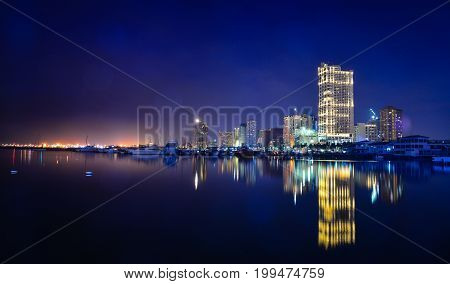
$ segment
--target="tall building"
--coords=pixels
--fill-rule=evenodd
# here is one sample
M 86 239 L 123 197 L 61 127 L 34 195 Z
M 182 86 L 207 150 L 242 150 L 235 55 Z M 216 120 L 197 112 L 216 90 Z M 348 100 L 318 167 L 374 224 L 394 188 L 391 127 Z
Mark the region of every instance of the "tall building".
M 291 147 L 298 146 L 304 144 L 309 144 L 317 142 L 317 133 L 315 130 L 315 120 L 313 116 L 305 114 L 294 114 L 296 115 L 284 116 L 283 139 L 286 147 Z
M 398 139 L 402 137 L 403 132 L 402 119 L 402 110 L 396 108 L 392 106 L 387 106 L 380 110 L 380 127 L 381 137 L 383 141 L 393 141 Z
M 262 129 L 264 130 L 259 130 L 258 135 L 257 144 L 261 147 L 268 147 L 268 146 L 270 142 L 270 130 L 268 129 Z
M 257 139 L 256 130 L 256 121 L 254 120 L 249 120 L 248 122 L 247 120 L 246 131 L 247 131 L 246 138 L 246 145 L 251 147 L 256 146 Z
M 247 145 L 247 125 L 246 123 L 242 123 L 239 128 L 239 146 L 243 146 Z
M 203 149 L 207 147 L 208 145 L 208 126 L 203 122 L 199 120 L 197 120 L 194 129 L 194 146 L 199 149 Z
M 241 146 L 240 139 L 240 127 L 237 127 L 233 129 L 233 145 L 234 147 L 238 147 Z
M 222 147 L 230 147 L 234 146 L 233 139 L 233 132 L 225 132 L 219 131 L 218 135 L 219 141 L 219 146 Z
M 341 67 L 336 65 L 329 65 L 322 63 L 318 70 L 319 103 L 318 108 L 318 130 L 319 140 L 323 140 L 333 142 L 349 142 L 353 141 L 354 111 L 353 72 L 341 70 Z
M 284 143 L 283 138 L 283 128 L 271 128 L 270 130 L 270 134 L 269 147 L 274 147 L 280 149 Z
M 365 134 L 366 140 L 374 142 L 379 140 L 378 137 L 378 131 L 379 133 L 378 125 L 376 121 L 370 121 L 365 124 Z

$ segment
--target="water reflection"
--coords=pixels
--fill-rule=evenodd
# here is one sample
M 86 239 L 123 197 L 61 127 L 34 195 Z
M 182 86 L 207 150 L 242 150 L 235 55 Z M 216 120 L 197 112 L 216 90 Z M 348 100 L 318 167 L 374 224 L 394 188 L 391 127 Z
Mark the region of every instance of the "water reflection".
M 146 170 L 150 168 L 156 169 L 168 166 L 175 169 L 176 178 L 186 173 L 190 183 L 189 190 L 215 190 L 210 184 L 207 189 L 206 182 L 210 178 L 214 182 L 223 181 L 216 176 L 250 187 L 257 187 L 263 185 L 270 180 L 271 184 L 290 199 L 291 206 L 297 206 L 302 198 L 308 195 L 317 199 L 317 208 L 314 213 L 317 217 L 314 222 L 317 226 L 317 242 L 320 247 L 327 249 L 356 244 L 355 202 L 355 188 L 358 192 L 359 203 L 366 202 L 370 204 L 384 203 L 394 205 L 400 202 L 404 193 L 404 179 L 425 181 L 434 171 L 444 172 L 440 166 L 437 170 L 430 164 L 425 164 L 417 162 L 361 162 L 339 161 L 284 160 L 277 158 L 264 158 L 241 159 L 236 157 L 216 158 L 212 159 L 207 157 L 184 157 L 132 156 L 68 152 L 48 153 L 44 151 L 14 150 L 7 156 L 12 157 L 11 164 L 11 174 L 17 174 L 19 169 L 21 177 L 23 170 L 23 166 L 36 165 L 42 168 L 46 167 L 69 168 L 71 163 L 77 163 L 84 166 L 84 172 L 86 176 L 98 175 L 101 170 L 96 163 L 97 159 L 109 162 L 120 162 L 122 166 L 132 165 Z
M 313 171 L 317 170 L 312 162 L 311 163 L 307 163 L 300 161 L 293 160 L 289 160 L 284 163 L 282 167 L 283 171 L 283 188 L 284 192 L 293 194 L 294 204 L 298 203 L 297 202 L 297 195 L 301 195 L 305 193 L 313 191 L 316 187 L 317 183 L 316 179 L 318 175 Z
M 333 165 L 326 165 L 324 166 L 319 164 L 318 169 L 318 204 L 319 208 L 318 227 L 318 244 L 326 249 L 330 247 L 335 247 L 341 245 L 355 244 L 355 208 L 354 185 L 352 177 L 354 170 L 351 164 L 341 164 L 336 163 Z
M 366 162 L 332 161 L 282 160 L 276 158 L 264 159 L 241 159 L 234 157 L 230 158 L 215 160 L 218 164 L 218 174 L 231 176 L 235 182 L 244 182 L 249 186 L 255 186 L 259 180 L 268 177 L 282 177 L 283 191 L 287 194 L 292 195 L 294 206 L 302 195 L 316 192 L 318 205 L 318 245 L 326 249 L 347 245 L 353 245 L 356 241 L 355 206 L 355 186 L 368 191 L 367 197 L 372 204 L 379 202 L 394 204 L 398 203 L 401 198 L 403 191 L 402 175 L 406 174 L 423 180 L 431 175 L 431 165 L 421 165 L 417 162 L 402 162 L 395 164 L 388 162 Z M 199 181 L 204 182 L 206 178 L 208 169 L 208 160 L 203 158 L 196 158 L 193 163 L 194 175 L 194 184 L 196 190 Z

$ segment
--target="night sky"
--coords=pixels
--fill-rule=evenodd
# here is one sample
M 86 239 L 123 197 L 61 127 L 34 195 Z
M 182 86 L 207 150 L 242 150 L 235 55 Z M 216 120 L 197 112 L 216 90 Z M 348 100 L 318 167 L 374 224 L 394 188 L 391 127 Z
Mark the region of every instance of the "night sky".
M 193 106 L 250 105 L 265 107 L 315 77 L 319 63 L 338 64 L 434 8 L 445 1 L 258 1 L 11 1 L 7 2 L 183 105 Z M 92 143 L 133 143 L 136 136 L 136 106 L 141 105 L 163 106 L 172 104 L 83 51 L 0 3 L 0 97 L 0 143 L 15 142 L 35 142 L 39 135 L 41 141 L 82 143 L 88 134 Z M 355 90 L 355 122 L 366 122 L 369 107 L 378 109 L 386 105 L 393 105 L 404 110 L 407 134 L 421 134 L 437 138 L 450 138 L 450 87 L 450 3 L 341 67 L 354 70 Z M 317 83 L 313 84 L 280 102 L 280 106 L 312 106 L 317 113 Z

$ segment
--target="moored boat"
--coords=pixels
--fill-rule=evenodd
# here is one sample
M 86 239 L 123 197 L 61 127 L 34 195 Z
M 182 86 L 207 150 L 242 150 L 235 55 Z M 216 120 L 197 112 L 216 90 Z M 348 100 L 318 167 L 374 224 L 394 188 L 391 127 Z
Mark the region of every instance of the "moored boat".
M 136 149 L 129 149 L 129 152 L 134 155 L 158 155 L 162 154 L 162 151 L 159 146 L 153 145 L 152 146 L 140 147 Z
M 212 157 L 216 157 L 220 154 L 219 153 L 218 147 L 214 146 L 210 146 L 212 147 L 208 147 L 207 151 L 207 155 Z
M 176 141 L 172 140 L 173 141 L 169 141 L 164 148 L 164 152 L 163 150 L 164 155 L 171 155 L 176 156 L 177 154 L 177 149 L 178 145 Z

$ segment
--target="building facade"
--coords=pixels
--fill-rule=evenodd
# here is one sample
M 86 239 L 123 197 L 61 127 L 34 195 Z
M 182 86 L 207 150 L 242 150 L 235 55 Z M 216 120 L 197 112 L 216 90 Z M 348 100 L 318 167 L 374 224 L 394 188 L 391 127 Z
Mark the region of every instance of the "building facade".
M 381 109 L 380 114 L 380 129 L 381 139 L 384 141 L 394 141 L 402 137 L 403 133 L 402 114 L 402 110 L 396 108 L 392 106 L 388 106 Z
M 250 147 L 252 147 L 256 146 L 257 142 L 256 122 L 255 120 L 254 120 L 249 120 L 248 122 L 247 120 L 246 129 L 247 133 L 246 134 L 246 145 Z
M 354 111 L 353 72 L 341 70 L 341 67 L 336 65 L 329 65 L 322 63 L 318 70 L 319 103 L 318 108 L 318 130 L 319 140 L 333 142 L 349 142 L 353 141 Z
M 311 144 L 317 142 L 317 133 L 315 129 L 315 119 L 313 116 L 305 114 L 296 114 L 284 117 L 283 134 L 283 139 L 286 147 L 290 147 L 291 148 L 305 144 Z
M 263 147 L 268 147 L 268 146 L 270 142 L 270 131 L 269 129 L 265 129 L 263 130 L 259 130 L 258 135 L 258 137 L 257 142 L 258 146 Z
M 274 148 L 281 149 L 284 143 L 283 136 L 283 128 L 271 128 L 270 131 L 270 139 L 268 147 Z
M 199 149 L 203 149 L 207 147 L 208 145 L 208 128 L 207 124 L 201 121 L 197 121 L 194 128 L 194 147 L 198 148 Z
M 233 129 L 233 145 L 234 147 L 238 147 L 241 146 L 240 141 L 240 127 L 237 127 Z
M 246 123 L 242 123 L 239 128 L 239 145 L 237 146 L 243 146 L 247 145 L 247 125 Z
M 233 132 L 229 132 L 225 131 L 226 132 L 219 131 L 218 135 L 219 141 L 219 146 L 222 147 L 232 147 L 234 146 L 233 137 Z
M 357 123 L 354 127 L 354 142 L 368 141 L 372 141 L 373 142 L 378 140 L 378 129 L 377 124 L 372 122 L 367 122 L 369 123 Z

